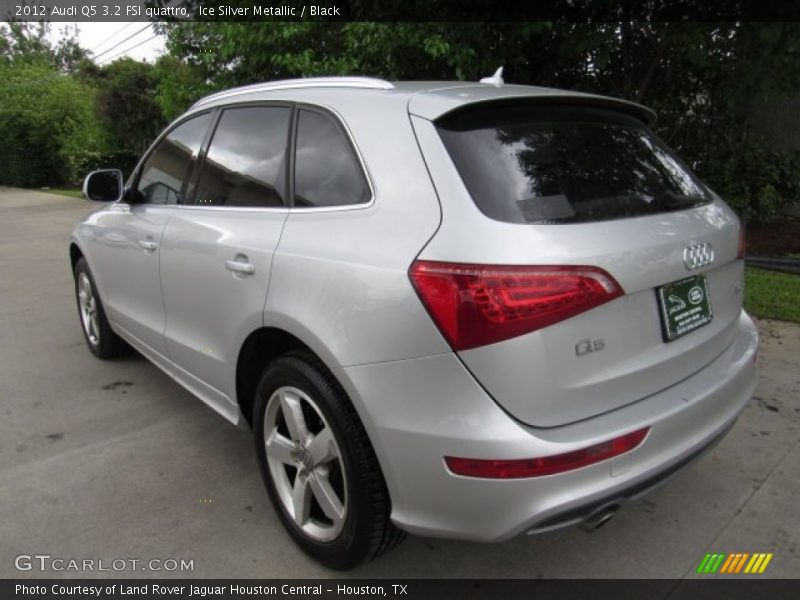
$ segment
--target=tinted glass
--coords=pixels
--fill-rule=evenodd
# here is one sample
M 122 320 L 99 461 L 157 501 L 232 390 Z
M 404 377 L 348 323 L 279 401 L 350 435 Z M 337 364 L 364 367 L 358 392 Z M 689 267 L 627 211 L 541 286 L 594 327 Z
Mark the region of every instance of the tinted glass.
M 322 207 L 348 205 L 364 203 L 369 200 L 369 190 L 363 173 L 343 130 L 331 117 L 317 112 L 301 110 L 298 116 L 295 171 L 295 191 L 294 202 L 296 207 Z
M 286 170 L 285 160 L 290 111 L 288 107 L 249 107 L 224 110 L 213 136 L 201 172 L 195 201 L 196 205 L 211 206 L 278 207 L 284 206 Z
M 454 116 L 437 123 L 439 133 L 472 197 L 482 212 L 493 219 L 515 223 L 544 222 L 582 222 L 622 218 L 688 208 L 709 201 L 708 193 L 692 173 L 647 129 L 635 119 L 610 111 L 587 109 L 552 109 L 525 107 L 495 107 Z
M 189 173 L 193 158 L 197 156 L 210 121 L 210 114 L 206 113 L 186 121 L 171 131 L 159 144 L 144 163 L 141 176 L 137 185 L 138 201 L 154 204 L 174 204 L 182 202 L 180 198 L 182 187 Z

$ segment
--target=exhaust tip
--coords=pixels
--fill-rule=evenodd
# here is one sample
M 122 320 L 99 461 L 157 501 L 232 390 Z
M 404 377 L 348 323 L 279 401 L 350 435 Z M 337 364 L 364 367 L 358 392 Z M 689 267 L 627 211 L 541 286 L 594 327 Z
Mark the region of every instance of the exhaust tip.
M 619 505 L 613 505 L 604 507 L 593 513 L 588 517 L 579 525 L 581 529 L 587 532 L 592 532 L 598 529 L 607 523 L 616 513 L 619 508 Z

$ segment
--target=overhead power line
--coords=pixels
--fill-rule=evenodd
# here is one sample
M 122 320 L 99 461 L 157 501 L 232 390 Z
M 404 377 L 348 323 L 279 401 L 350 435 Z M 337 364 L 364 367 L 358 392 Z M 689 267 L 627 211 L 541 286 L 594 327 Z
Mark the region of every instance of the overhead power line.
M 101 62 L 103 65 L 108 63 L 142 45 L 157 38 L 159 34 L 155 34 L 150 37 L 145 39 L 130 47 L 121 51 L 113 56 L 104 58 Z
M 121 45 L 127 41 L 135 37 L 144 31 L 152 26 L 152 23 L 147 23 L 145 26 L 112 46 L 108 49 L 98 54 L 93 57 L 96 62 L 103 55 L 107 54 Z
M 104 39 L 89 50 L 89 53 L 94 53 L 102 46 L 109 41 L 120 34 L 137 21 L 132 21 L 127 23 L 120 29 L 116 31 Z

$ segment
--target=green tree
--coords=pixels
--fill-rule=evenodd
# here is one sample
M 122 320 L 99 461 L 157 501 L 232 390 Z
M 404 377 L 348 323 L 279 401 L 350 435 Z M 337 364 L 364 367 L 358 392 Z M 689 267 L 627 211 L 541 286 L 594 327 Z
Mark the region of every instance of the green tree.
M 525 63 L 527 50 L 550 26 L 546 23 L 426 23 L 318 22 L 309 21 L 284 23 L 265 22 L 259 23 L 222 22 L 218 23 L 175 23 L 162 25 L 170 54 L 192 69 L 215 89 L 258 81 L 290 77 L 347 74 L 362 74 L 395 79 L 473 79 L 494 71 L 500 65 Z
M 94 89 L 97 118 L 106 135 L 109 154 L 105 157 L 107 162 L 129 173 L 137 161 L 163 128 L 166 122 L 161 109 L 156 100 L 159 81 L 155 66 L 128 58 L 123 58 L 99 67 L 90 61 L 83 62 L 80 67 L 81 80 Z
M 655 130 L 715 189 L 747 218 L 764 220 L 774 217 L 781 204 L 796 199 L 800 184 L 797 153 L 771 151 L 759 135 L 752 109 L 753 101 L 800 90 L 800 23 L 708 22 L 634 22 L 622 20 L 624 12 L 619 10 L 620 21 L 599 20 L 594 23 L 390 23 L 386 22 L 176 23 L 164 26 L 171 55 L 213 89 L 278 78 L 338 74 L 361 74 L 396 79 L 462 79 L 474 81 L 504 64 L 507 81 L 607 94 L 650 105 L 660 116 Z M 357 16 L 372 4 L 365 0 L 347 2 L 349 14 Z M 609 3 L 593 4 L 600 15 L 616 14 Z M 661 0 L 659 8 L 666 11 L 676 2 Z M 206 90 L 196 87 L 197 96 Z
M 64 40 L 54 48 L 49 45 L 47 38 L 48 29 L 46 24 L 11 23 L 0 28 L 0 139 L 3 143 L 0 147 L 0 183 L 30 187 L 58 183 L 75 183 L 87 169 L 97 163 L 106 147 L 106 136 L 96 116 L 93 89 L 68 72 L 80 55 L 74 40 Z
M 7 63 L 34 63 L 47 65 L 63 72 L 74 72 L 81 61 L 87 57 L 86 51 L 80 47 L 77 41 L 77 31 L 75 26 L 68 25 L 63 27 L 60 37 L 54 46 L 47 40 L 51 30 L 51 24 L 44 22 L 35 23 L 27 22 L 12 22 L 0 26 L 0 59 Z
M 93 91 L 73 77 L 60 73 L 50 66 L 39 64 L 1 64 L 0 69 L 0 137 L 4 142 L 0 146 L 0 181 L 4 184 L 32 187 L 57 183 L 77 183 L 83 173 L 98 161 L 106 144 L 105 135 L 95 115 Z
M 154 74 L 157 82 L 155 101 L 158 105 L 164 118 L 168 121 L 172 121 L 185 111 L 194 101 L 210 92 L 214 88 L 202 74 L 199 69 L 194 68 L 185 62 L 171 55 L 167 54 L 159 58 L 155 63 Z

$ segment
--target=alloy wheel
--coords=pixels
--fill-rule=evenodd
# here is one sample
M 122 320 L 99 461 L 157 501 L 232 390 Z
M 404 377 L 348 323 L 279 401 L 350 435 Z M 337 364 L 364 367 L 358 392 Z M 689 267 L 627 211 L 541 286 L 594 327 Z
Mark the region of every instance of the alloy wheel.
M 80 272 L 78 279 L 78 296 L 81 320 L 84 330 L 89 341 L 94 346 L 98 345 L 100 337 L 100 329 L 97 302 L 94 293 L 92 284 L 88 276 L 85 272 Z
M 268 466 L 277 494 L 284 509 L 298 528 L 314 541 L 327 542 L 334 540 L 343 529 L 347 513 L 347 491 L 344 462 L 333 431 L 316 403 L 299 388 L 283 386 L 274 391 L 268 401 L 264 419 L 264 436 Z

